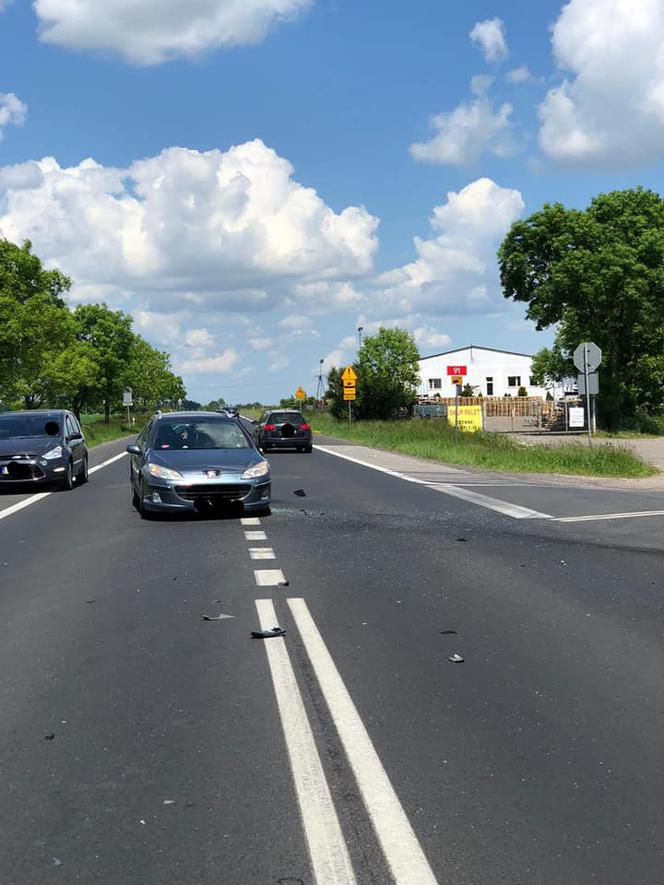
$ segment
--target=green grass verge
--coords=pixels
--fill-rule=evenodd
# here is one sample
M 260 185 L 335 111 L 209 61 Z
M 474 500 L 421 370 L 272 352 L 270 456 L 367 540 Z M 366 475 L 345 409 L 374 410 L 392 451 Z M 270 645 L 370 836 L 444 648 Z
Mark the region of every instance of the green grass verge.
M 112 415 L 109 424 L 104 423 L 103 415 L 82 414 L 81 421 L 87 444 L 90 448 L 124 437 L 137 434 L 143 426 L 143 421 L 141 417 L 136 417 L 136 424 L 131 430 L 127 427 L 126 418 Z
M 452 429 L 439 420 L 409 420 L 390 422 L 365 421 L 354 423 L 350 430 L 346 421 L 338 421 L 325 413 L 317 413 L 311 418 L 314 430 L 326 435 L 351 440 L 360 444 L 399 452 L 446 463 L 477 467 L 494 471 L 613 477 L 647 477 L 659 473 L 656 469 L 624 448 L 608 445 L 590 447 L 576 443 L 552 447 L 541 445 L 523 445 L 504 434 L 485 433 L 461 434 L 457 443 Z

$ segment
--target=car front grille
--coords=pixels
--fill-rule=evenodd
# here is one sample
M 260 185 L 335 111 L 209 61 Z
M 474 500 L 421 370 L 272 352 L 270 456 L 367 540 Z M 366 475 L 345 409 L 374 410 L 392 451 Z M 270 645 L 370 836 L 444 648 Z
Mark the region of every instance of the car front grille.
M 17 481 L 41 479 L 45 475 L 38 465 L 14 460 L 7 462 L 0 462 L 0 481 L 4 481 L 8 482 Z
M 175 491 L 178 496 L 186 500 L 195 501 L 199 499 L 213 499 L 219 501 L 232 501 L 239 500 L 246 496 L 251 490 L 251 486 L 247 484 L 222 484 L 217 485 L 204 485 L 176 486 Z

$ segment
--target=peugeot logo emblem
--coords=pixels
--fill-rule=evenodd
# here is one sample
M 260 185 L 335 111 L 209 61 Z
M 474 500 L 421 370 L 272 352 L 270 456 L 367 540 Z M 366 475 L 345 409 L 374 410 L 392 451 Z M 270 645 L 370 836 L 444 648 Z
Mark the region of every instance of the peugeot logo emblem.
M 220 471 L 215 469 L 206 469 L 204 472 L 206 477 L 209 478 L 214 478 L 220 475 Z

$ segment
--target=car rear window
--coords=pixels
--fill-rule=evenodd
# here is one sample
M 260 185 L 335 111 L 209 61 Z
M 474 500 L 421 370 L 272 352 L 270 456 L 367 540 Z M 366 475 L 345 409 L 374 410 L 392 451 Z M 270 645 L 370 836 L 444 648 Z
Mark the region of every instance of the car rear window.
M 279 424 L 290 423 L 296 425 L 306 423 L 303 414 L 291 412 L 274 412 L 269 417 L 269 423 Z
M 31 416 L 0 416 L 0 439 L 25 438 L 52 437 L 60 435 L 60 416 L 56 415 L 41 415 Z
M 161 419 L 156 426 L 153 448 L 163 450 L 210 449 L 228 449 L 249 448 L 250 444 L 246 436 L 238 426 L 236 422 L 228 419 L 205 418 L 200 420 L 166 419 Z

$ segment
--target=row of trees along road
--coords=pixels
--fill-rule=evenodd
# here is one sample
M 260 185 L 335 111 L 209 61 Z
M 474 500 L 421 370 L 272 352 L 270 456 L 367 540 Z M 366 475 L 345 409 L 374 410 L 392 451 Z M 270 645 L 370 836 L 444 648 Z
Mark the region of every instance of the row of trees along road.
M 365 336 L 356 361 L 353 366 L 357 375 L 357 398 L 351 405 L 353 416 L 357 419 L 391 419 L 410 412 L 416 399 L 419 380 L 419 353 L 414 337 L 407 331 L 397 328 L 380 328 L 376 336 Z M 343 400 L 342 369 L 332 368 L 328 375 L 328 398 L 331 413 L 339 419 L 348 415 L 348 403 Z
M 123 389 L 132 387 L 135 404 L 148 408 L 162 401 L 176 401 L 186 396 L 182 380 L 171 371 L 169 355 L 154 348 L 132 329 L 132 317 L 120 311 L 113 311 L 103 304 L 84 304 L 70 310 L 63 299 L 73 282 L 58 270 L 46 270 L 27 241 L 21 248 L 6 240 L 0 241 L 0 402 L 11 408 L 67 407 L 79 414 L 84 410 L 104 410 L 106 422 L 112 407 L 121 407 Z
M 556 325 L 555 346 L 537 353 L 532 372 L 538 381 L 559 380 L 576 375 L 570 356 L 577 345 L 586 339 L 596 342 L 604 352 L 600 376 L 599 412 L 602 423 L 609 428 L 648 426 L 650 416 L 660 416 L 664 408 L 664 199 L 654 192 L 639 188 L 605 194 L 594 199 L 586 210 L 568 209 L 559 204 L 545 205 L 542 210 L 513 225 L 499 251 L 500 270 L 505 297 L 528 304 L 527 315 L 541 330 Z

